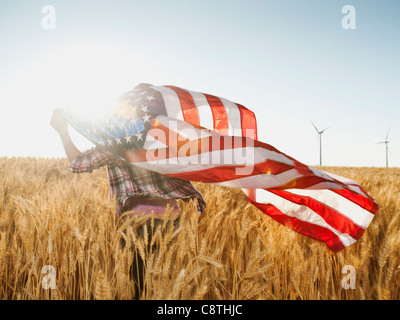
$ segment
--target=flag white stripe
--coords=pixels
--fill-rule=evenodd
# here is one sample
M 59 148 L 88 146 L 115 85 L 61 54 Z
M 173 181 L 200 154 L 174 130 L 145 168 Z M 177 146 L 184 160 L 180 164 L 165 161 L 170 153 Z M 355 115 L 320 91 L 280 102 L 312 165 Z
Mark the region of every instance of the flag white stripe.
M 357 241 L 349 235 L 344 233 L 341 233 L 329 225 L 323 218 L 308 207 L 303 205 L 299 205 L 265 190 L 261 189 L 256 189 L 257 201 L 260 203 L 268 203 L 274 205 L 279 211 L 288 216 L 296 218 L 302 221 L 306 222 L 322 227 L 331 231 L 338 236 L 341 242 L 345 246 L 349 246 Z
M 224 105 L 225 111 L 227 115 L 229 125 L 228 130 L 229 128 L 229 135 L 232 136 L 242 136 L 241 123 L 241 118 L 239 109 L 236 104 L 230 101 L 220 97 L 218 97 Z
M 267 174 L 258 174 L 258 175 L 241 178 L 227 181 L 217 183 L 218 185 L 226 187 L 241 188 L 248 188 L 252 189 L 261 188 L 265 189 L 278 187 L 291 181 L 302 176 L 296 169 L 291 169 L 277 175 Z
M 337 182 L 323 182 L 316 184 L 306 188 L 305 189 L 313 190 L 322 189 L 338 189 L 338 185 L 339 186 Z M 365 197 L 366 198 L 368 198 L 368 195 L 367 195 L 362 191 L 360 189 L 353 185 L 347 185 L 346 183 L 347 188 L 348 188 L 355 193 L 359 194 Z
M 353 191 L 358 194 L 368 197 L 360 188 L 358 184 L 352 180 L 349 179 L 338 175 L 321 170 L 317 170 L 313 168 L 312 169 L 313 173 L 315 173 L 323 177 L 325 177 L 327 176 L 337 180 L 347 185 L 350 190 Z
M 321 182 L 310 186 L 305 188 L 306 189 L 313 190 L 317 190 L 329 188 L 334 189 L 342 189 L 342 188 L 337 182 L 333 182 L 327 181 L 325 182 Z
M 321 172 L 333 178 L 346 184 L 356 184 L 357 186 L 357 183 L 352 180 L 349 179 L 332 173 L 324 171 L 325 170 L 319 170 L 319 172 Z M 314 170 L 316 170 L 315 168 Z
M 179 97 L 175 91 L 169 88 L 161 86 L 152 86 L 151 88 L 160 92 L 163 98 L 163 99 L 167 113 L 168 116 L 172 118 L 180 120 L 184 120 L 181 106 Z
M 330 190 L 317 190 L 295 189 L 291 189 L 289 190 L 285 190 L 291 193 L 303 196 L 307 196 L 312 198 L 330 207 L 339 212 L 344 216 L 348 218 L 356 224 L 364 229 L 366 229 L 372 220 L 374 215 L 367 211 L 362 208 L 356 204 L 340 195 Z

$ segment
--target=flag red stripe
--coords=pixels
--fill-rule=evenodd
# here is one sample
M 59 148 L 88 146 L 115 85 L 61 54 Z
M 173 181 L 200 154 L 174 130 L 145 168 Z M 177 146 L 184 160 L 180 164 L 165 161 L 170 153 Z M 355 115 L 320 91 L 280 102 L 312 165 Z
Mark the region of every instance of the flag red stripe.
M 284 214 L 274 206 L 270 204 L 259 203 L 248 199 L 251 203 L 263 212 L 275 220 L 289 228 L 301 234 L 325 243 L 333 252 L 337 252 L 345 248 L 341 242 L 338 236 L 328 229 L 288 216 Z
M 207 94 L 204 94 L 211 108 L 214 124 L 214 130 L 221 134 L 226 135 L 229 133 L 229 124 L 227 115 L 225 109 L 224 105 L 218 97 Z
M 241 105 L 236 103 L 236 104 L 239 109 L 241 117 L 242 136 L 251 138 L 255 140 L 257 140 L 257 126 L 255 114 L 251 111 L 245 107 Z M 255 133 L 251 137 L 248 133 L 253 131 Z M 248 131 L 248 129 L 252 130 L 252 131 Z
M 176 92 L 180 101 L 181 106 L 184 120 L 185 121 L 197 127 L 200 125 L 200 121 L 198 111 L 193 99 L 193 98 L 189 92 L 178 87 L 174 86 L 164 86 L 171 89 Z
M 344 216 L 339 212 L 308 196 L 302 196 L 290 193 L 290 191 L 277 190 L 273 190 L 269 189 L 268 191 L 274 194 L 290 201 L 299 205 L 303 205 L 308 207 L 324 219 L 328 224 L 341 233 L 346 233 L 350 235 L 353 239 L 358 239 L 364 234 L 365 230 L 361 227 L 357 225 L 352 221 L 348 218 Z

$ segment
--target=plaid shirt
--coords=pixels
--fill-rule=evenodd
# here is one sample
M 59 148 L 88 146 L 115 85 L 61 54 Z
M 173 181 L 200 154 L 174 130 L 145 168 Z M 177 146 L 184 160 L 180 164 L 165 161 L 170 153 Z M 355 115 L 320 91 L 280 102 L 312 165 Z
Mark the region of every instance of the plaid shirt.
M 140 168 L 131 164 L 122 158 L 114 156 L 110 151 L 102 150 L 99 146 L 88 150 L 77 156 L 70 164 L 70 170 L 75 173 L 89 173 L 107 164 L 108 175 L 110 186 L 110 196 L 116 195 L 118 203 L 117 212 L 119 214 L 123 213 L 125 202 L 132 196 L 139 197 L 169 199 L 181 199 L 187 202 L 191 199 L 197 198 L 199 215 L 204 212 L 206 205 L 204 199 L 197 189 L 189 182 L 181 179 L 168 177 L 155 172 Z

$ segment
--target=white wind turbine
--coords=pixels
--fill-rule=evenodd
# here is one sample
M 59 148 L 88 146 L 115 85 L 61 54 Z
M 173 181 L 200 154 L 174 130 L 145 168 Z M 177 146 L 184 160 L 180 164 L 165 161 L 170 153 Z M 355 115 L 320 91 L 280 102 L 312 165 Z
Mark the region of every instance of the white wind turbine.
M 388 152 L 389 148 L 388 147 L 388 142 L 389 144 L 388 138 L 390 130 L 390 127 L 387 133 L 386 137 L 384 141 L 378 142 L 375 144 L 385 144 L 386 146 L 386 167 L 388 167 Z
M 322 166 L 322 135 L 328 128 L 329 130 L 329 127 L 324 129 L 325 130 L 318 130 L 318 129 L 312 121 L 310 120 L 312 124 L 316 130 L 318 134 L 319 143 L 320 149 L 320 166 Z

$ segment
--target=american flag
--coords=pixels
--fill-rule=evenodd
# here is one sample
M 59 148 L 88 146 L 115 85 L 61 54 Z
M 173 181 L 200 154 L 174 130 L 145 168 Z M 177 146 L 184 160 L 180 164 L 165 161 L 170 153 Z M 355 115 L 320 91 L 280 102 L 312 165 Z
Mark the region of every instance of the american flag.
M 257 125 L 254 113 L 243 106 L 223 98 L 174 86 L 155 86 L 148 84 L 140 84 L 122 96 L 116 108 L 99 119 L 88 121 L 77 116 L 68 109 L 64 110 L 64 117 L 74 128 L 93 142 L 121 155 L 134 165 L 169 176 L 191 181 L 200 181 L 243 190 L 252 204 L 266 214 L 282 224 L 299 233 L 325 243 L 333 252 L 337 252 L 354 243 L 362 236 L 378 210 L 378 204 L 360 185 L 348 179 L 304 165 L 270 145 L 257 140 Z

